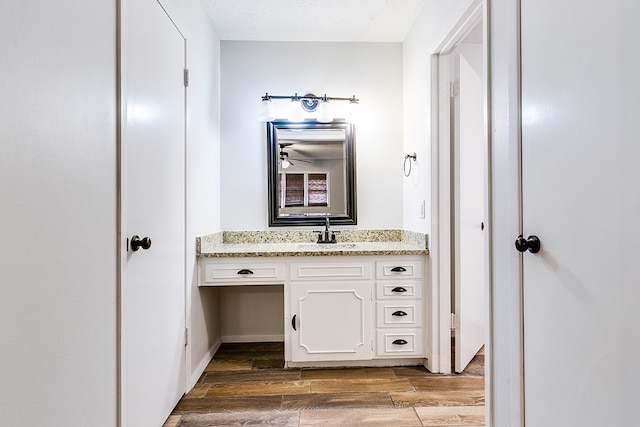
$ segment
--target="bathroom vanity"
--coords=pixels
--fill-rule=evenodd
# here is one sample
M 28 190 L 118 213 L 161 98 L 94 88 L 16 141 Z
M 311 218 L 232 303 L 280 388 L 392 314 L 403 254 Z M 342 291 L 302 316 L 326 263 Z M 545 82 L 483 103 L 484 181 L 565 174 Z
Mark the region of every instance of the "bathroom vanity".
M 425 293 L 427 256 L 426 237 L 402 240 L 403 233 L 397 231 L 387 231 L 381 242 L 378 233 L 367 232 L 351 237 L 363 240 L 331 244 L 310 243 L 305 233 L 272 232 L 268 238 L 250 239 L 243 242 L 218 236 L 217 240 L 202 238 L 199 243 L 199 286 L 213 287 L 279 285 L 283 286 L 285 361 L 288 366 L 325 366 L 423 364 L 426 353 L 424 340 L 426 315 Z M 397 240 L 390 240 L 388 233 L 395 235 Z M 280 239 L 284 233 L 287 240 Z

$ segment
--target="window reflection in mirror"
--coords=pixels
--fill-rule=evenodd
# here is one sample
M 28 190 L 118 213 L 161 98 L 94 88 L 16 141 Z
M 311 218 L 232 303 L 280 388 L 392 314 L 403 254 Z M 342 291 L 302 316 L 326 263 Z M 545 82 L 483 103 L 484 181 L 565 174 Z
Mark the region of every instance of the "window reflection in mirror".
M 329 123 L 319 123 L 315 121 L 295 122 L 280 120 L 267 123 L 268 154 L 269 160 L 269 226 L 320 225 L 325 224 L 325 218 L 329 217 L 332 224 L 356 224 L 355 151 L 355 130 L 353 124 L 342 121 L 336 121 Z

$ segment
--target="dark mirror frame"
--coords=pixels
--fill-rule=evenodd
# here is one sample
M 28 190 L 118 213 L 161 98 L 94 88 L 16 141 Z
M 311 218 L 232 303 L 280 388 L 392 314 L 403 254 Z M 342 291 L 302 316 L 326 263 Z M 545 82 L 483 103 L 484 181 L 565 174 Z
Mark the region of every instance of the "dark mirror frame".
M 345 129 L 345 181 L 346 213 L 341 215 L 329 215 L 331 225 L 357 225 L 355 145 L 355 125 L 342 120 L 335 120 L 329 123 L 321 123 L 314 120 L 306 120 L 302 122 L 293 122 L 286 120 L 276 120 L 267 123 L 268 161 L 268 198 L 269 226 L 324 226 L 326 216 L 280 216 L 278 202 L 278 178 L 279 148 L 276 134 L 278 129 Z

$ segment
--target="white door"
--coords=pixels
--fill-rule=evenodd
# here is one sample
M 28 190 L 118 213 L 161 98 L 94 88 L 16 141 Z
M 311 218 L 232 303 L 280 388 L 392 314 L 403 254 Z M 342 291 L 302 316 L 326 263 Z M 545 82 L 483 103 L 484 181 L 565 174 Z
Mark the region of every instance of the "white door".
M 636 366 L 640 358 L 640 244 L 640 126 L 638 100 L 640 96 L 640 57 L 638 53 L 640 1 L 587 2 L 576 0 L 522 0 L 522 202 L 524 239 L 536 234 L 542 244 L 539 253 L 523 253 L 525 419 L 527 426 L 637 426 L 640 374 Z
M 484 232 L 485 190 L 485 158 L 486 148 L 484 134 L 484 105 L 482 69 L 482 43 L 466 43 L 458 46 L 452 55 L 456 72 L 453 121 L 454 125 L 454 238 L 454 311 L 456 315 L 455 330 L 455 371 L 461 373 L 484 344 L 485 300 L 485 253 Z
M 123 267 L 122 298 L 122 410 L 123 425 L 133 427 L 156 427 L 162 424 L 185 391 L 185 218 L 184 209 L 185 89 L 183 79 L 185 64 L 185 40 L 156 0 L 126 1 L 123 73 L 125 120 L 123 127 L 123 183 L 124 199 L 123 232 L 129 245 Z M 141 239 L 148 237 L 152 244 L 145 250 L 144 240 L 137 251 L 132 250 L 134 234 Z
M 293 333 L 292 361 L 349 360 L 367 360 L 372 358 L 371 317 L 371 283 L 367 281 L 328 281 L 326 282 L 294 282 L 291 286 L 291 309 Z

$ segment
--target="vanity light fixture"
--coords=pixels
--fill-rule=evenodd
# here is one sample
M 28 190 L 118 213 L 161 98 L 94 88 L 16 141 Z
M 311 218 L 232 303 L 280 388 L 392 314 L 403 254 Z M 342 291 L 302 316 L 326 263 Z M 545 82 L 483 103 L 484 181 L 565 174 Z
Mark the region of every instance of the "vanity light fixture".
M 259 119 L 262 121 L 271 121 L 275 119 L 275 114 L 270 98 L 265 98 L 263 97 Z
M 333 119 L 329 106 L 329 102 L 326 98 L 326 96 L 322 99 L 318 108 L 318 114 L 317 121 L 321 123 L 330 123 Z
M 271 121 L 275 119 L 275 115 L 271 99 L 288 99 L 294 102 L 299 102 L 303 110 L 309 112 L 313 112 L 317 111 L 318 116 L 316 121 L 323 123 L 327 123 L 333 120 L 329 107 L 329 101 L 348 101 L 351 105 L 359 104 L 359 99 L 354 95 L 351 97 L 330 97 L 325 94 L 324 96 L 317 96 L 313 94 L 307 94 L 300 97 L 296 92 L 293 96 L 273 95 L 266 93 L 261 97 L 262 101 L 262 109 L 260 116 L 260 121 Z
M 290 121 L 296 122 L 300 122 L 304 121 L 305 116 L 304 105 L 303 108 L 298 108 L 302 105 L 300 99 L 296 94 L 291 100 L 290 105 L 287 110 L 287 116 Z

